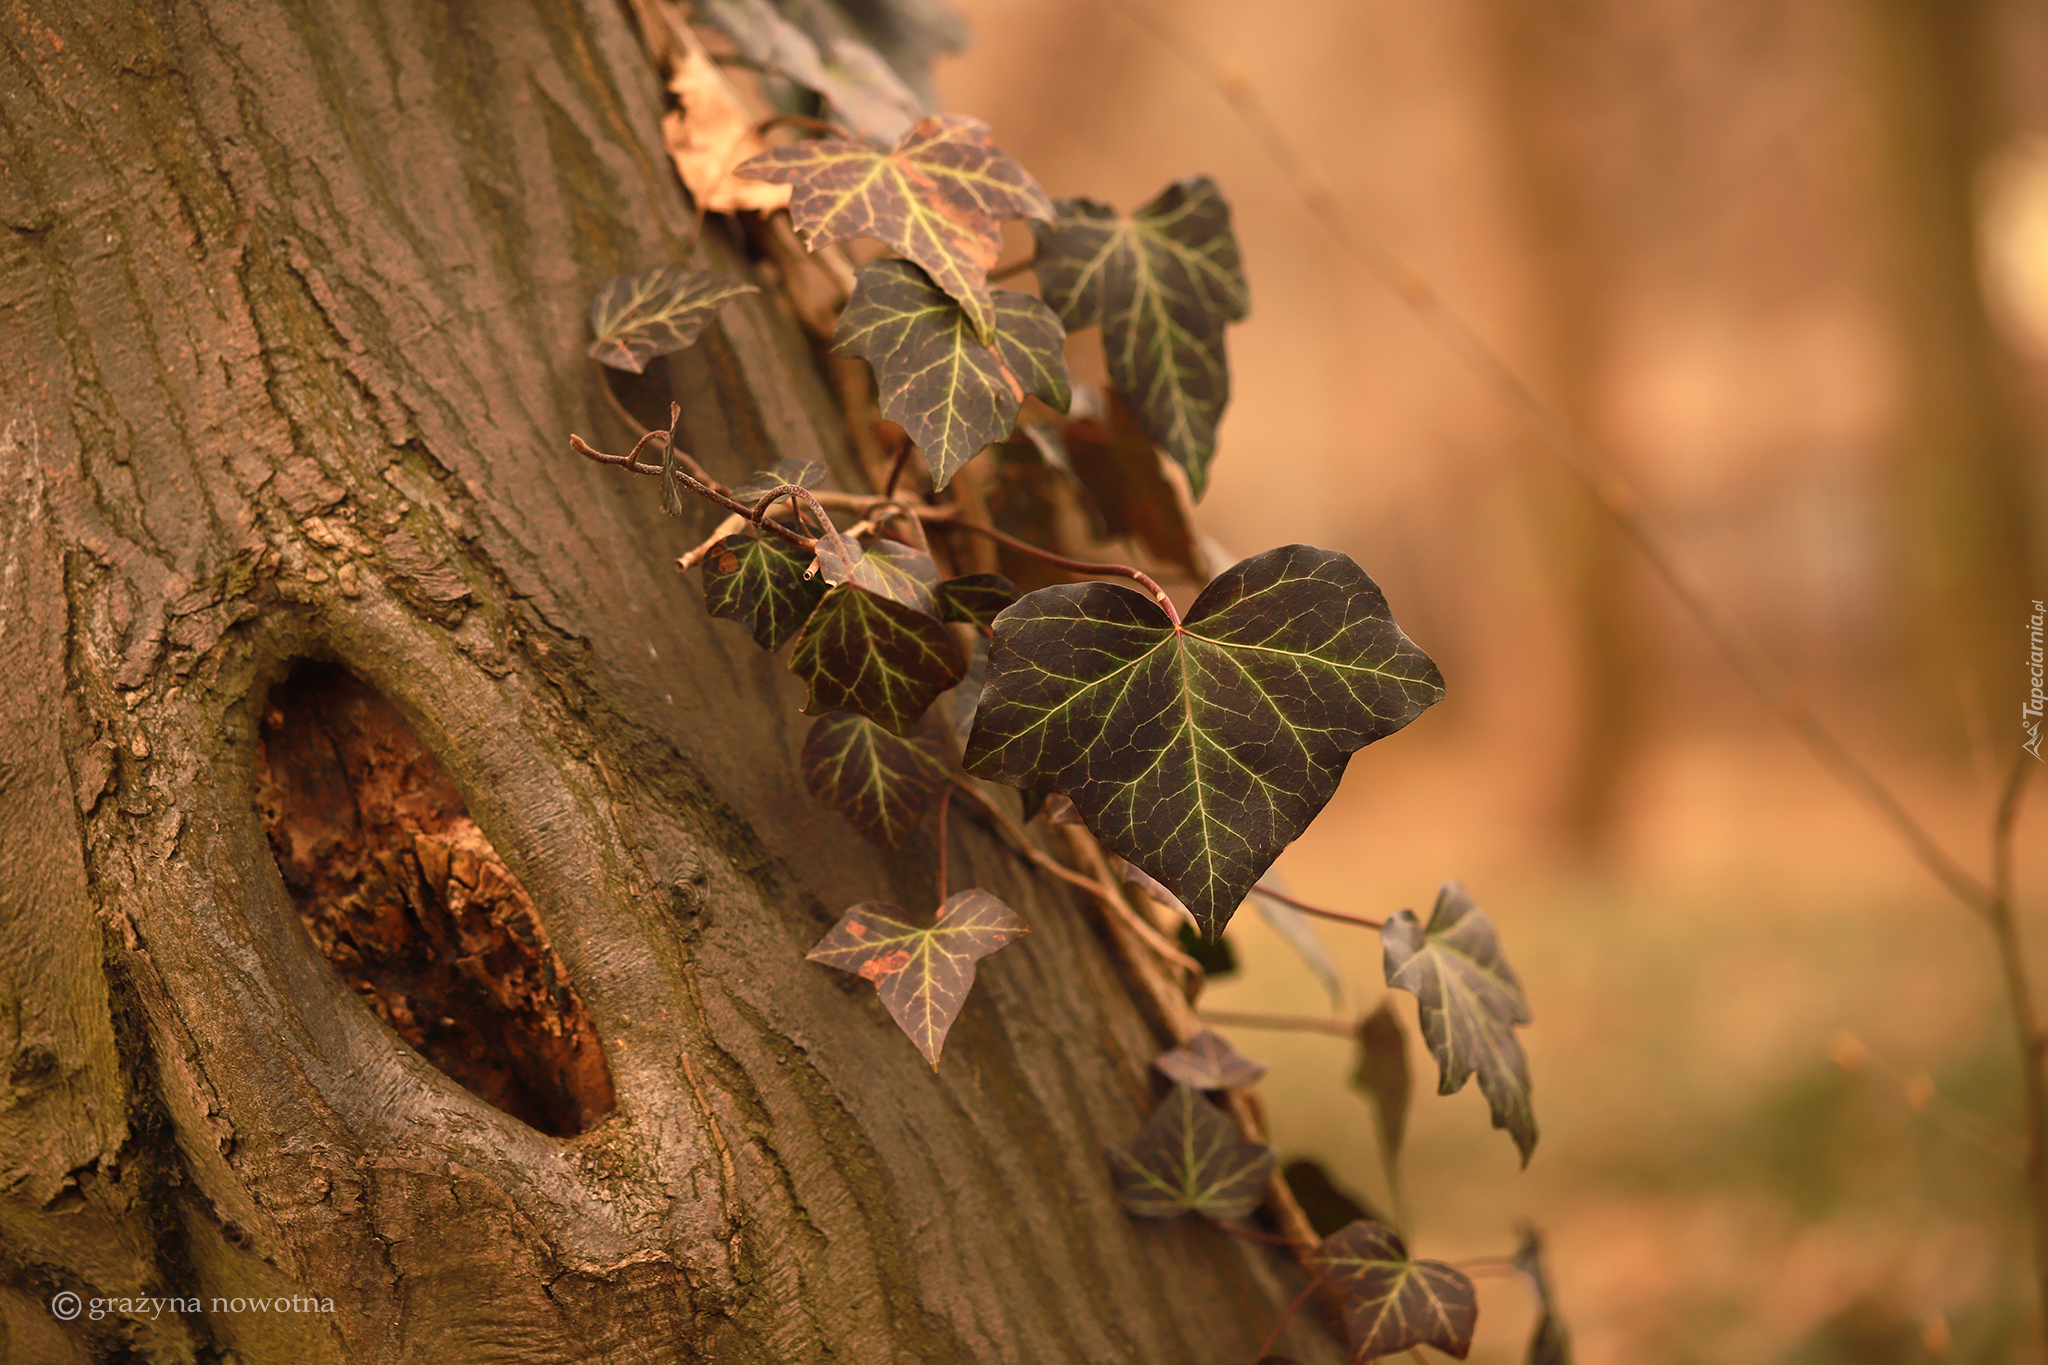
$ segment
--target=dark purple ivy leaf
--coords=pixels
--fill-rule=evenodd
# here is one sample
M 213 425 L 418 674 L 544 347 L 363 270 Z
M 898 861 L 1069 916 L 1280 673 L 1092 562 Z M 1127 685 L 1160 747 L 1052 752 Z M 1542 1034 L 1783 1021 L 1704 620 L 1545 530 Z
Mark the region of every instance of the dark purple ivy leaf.
M 1407 1036 L 1389 997 L 1383 997 L 1377 1008 L 1360 1019 L 1355 1030 L 1357 1053 L 1351 1084 L 1372 1102 L 1377 1117 L 1381 1156 L 1391 1182 L 1401 1149 L 1413 1088 L 1407 1048 Z
M 810 686 L 807 714 L 847 711 L 868 717 L 898 735 L 906 735 L 938 695 L 961 681 L 967 664 L 952 631 L 934 617 L 850 583 L 828 591 L 797 637 L 790 661 L 790 669 Z
M 1309 1264 L 1342 1293 L 1347 1330 L 1357 1359 L 1366 1361 L 1397 1354 L 1416 1346 L 1430 1345 L 1461 1360 L 1468 1354 L 1477 1314 L 1476 1291 L 1470 1278 L 1452 1266 L 1436 1261 L 1410 1259 L 1402 1239 L 1386 1226 L 1361 1219 L 1327 1238 L 1309 1257 Z
M 1212 1030 L 1203 1029 L 1179 1046 L 1156 1057 L 1153 1066 L 1171 1081 L 1205 1091 L 1235 1089 L 1255 1084 L 1269 1069 L 1265 1063 L 1244 1057 Z
M 1527 1061 L 1513 1030 L 1532 1018 L 1521 984 L 1502 952 L 1494 928 L 1457 881 L 1442 885 L 1426 931 L 1412 910 L 1403 909 L 1387 920 L 1381 933 L 1386 983 L 1416 995 L 1423 1037 L 1440 1068 L 1439 1094 L 1455 1094 L 1476 1071 L 1495 1126 L 1510 1132 L 1526 1165 L 1538 1139 Z
M 703 582 L 707 608 L 712 615 L 737 621 L 749 629 L 760 647 L 773 653 L 801 629 L 826 592 L 826 584 L 805 574 L 811 557 L 779 538 L 742 533 L 719 540 L 702 562 Z
M 1061 200 L 1056 226 L 1034 226 L 1041 292 L 1070 331 L 1100 323 L 1109 376 L 1145 432 L 1185 469 L 1194 496 L 1201 497 L 1230 387 L 1224 340 L 1225 324 L 1247 316 L 1250 301 L 1226 202 L 1212 180 L 1202 177 L 1177 181 L 1129 217 L 1089 199 Z
M 821 717 L 813 724 L 803 748 L 801 762 L 807 787 L 822 803 L 837 810 L 870 840 L 884 847 L 897 848 L 912 833 L 952 778 L 944 731 L 929 711 L 907 737 L 899 737 L 861 716 L 840 712 Z
M 969 772 L 1014 786 L 1048 788 L 1070 797 L 1097 838 L 1172 890 L 1214 938 L 1282 850 L 1303 831 L 1333 794 L 1353 752 L 1399 729 L 1442 696 L 1441 677 L 1432 661 L 1399 630 L 1378 587 L 1351 559 L 1337 552 L 1290 545 L 1227 568 L 1204 589 L 1178 628 L 1148 596 L 1107 583 L 1057 585 L 1028 594 L 996 618 L 988 682 L 965 760 Z
M 1070 401 L 1060 321 L 1045 304 L 1025 294 L 1000 290 L 992 293 L 993 341 L 984 342 L 961 307 L 912 263 L 887 259 L 861 267 L 855 288 L 835 328 L 834 351 L 867 360 L 875 373 L 881 416 L 902 426 L 931 471 L 934 489 L 944 489 L 958 469 L 993 444 L 1010 437 L 1026 393 L 1034 393 L 1059 410 Z
M 976 888 L 953 894 L 939 908 L 932 926 L 920 929 L 905 922 L 901 909 L 884 903 L 866 903 L 852 907 L 806 957 L 872 981 L 889 1013 L 936 1071 L 947 1034 L 974 983 L 978 961 L 1030 930 L 1012 910 L 989 892 Z
M 1235 1123 L 1191 1086 L 1179 1084 L 1160 1102 L 1137 1139 L 1126 1148 L 1110 1150 L 1112 1174 L 1120 1202 L 1127 1211 L 1140 1217 L 1167 1218 L 1194 1211 L 1219 1220 L 1246 1216 L 1262 1202 L 1277 1158 L 1269 1147 L 1244 1141 Z
M 607 366 L 641 374 L 649 360 L 692 344 L 725 303 L 743 294 L 759 292 L 756 286 L 717 272 L 666 265 L 609 280 L 592 300 L 591 319 L 595 338 L 587 353 Z

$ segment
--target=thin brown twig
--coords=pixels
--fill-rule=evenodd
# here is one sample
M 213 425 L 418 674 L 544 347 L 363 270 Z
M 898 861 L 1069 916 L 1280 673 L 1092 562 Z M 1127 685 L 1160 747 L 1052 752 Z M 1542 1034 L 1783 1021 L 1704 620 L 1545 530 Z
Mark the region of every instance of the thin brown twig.
M 956 517 L 942 518 L 933 517 L 952 527 L 968 530 L 992 539 L 998 543 L 1074 572 L 1127 577 L 1136 580 L 1154 597 L 1177 629 L 1182 624 L 1179 612 L 1163 588 L 1147 574 L 1132 566 L 1075 559 L 1053 553 L 991 527 Z
M 1277 1343 L 1286 1325 L 1322 1283 L 1321 1275 L 1312 1275 L 1308 1283 L 1301 1292 L 1282 1312 L 1264 1340 L 1256 1358 L 1262 1360 L 1271 1355 L 1272 1349 Z
M 1345 1021 L 1314 1016 L 1218 1011 L 1202 1011 L 1200 1015 L 1204 1022 L 1233 1027 L 1287 1031 L 1316 1032 L 1347 1038 L 1356 1037 L 1356 1026 Z
M 674 478 L 691 492 L 806 550 L 815 550 L 815 540 L 766 517 L 756 517 L 753 509 L 679 469 L 672 471 Z M 572 451 L 596 463 L 621 467 L 632 473 L 660 477 L 666 472 L 660 465 L 642 465 L 637 462 L 637 452 L 648 442 L 646 436 L 626 455 L 615 455 L 594 449 L 578 435 L 572 434 L 569 441 Z M 660 437 L 663 433 L 655 432 L 651 436 Z
M 2048 1312 L 2048 1043 L 2036 1016 L 2013 900 L 2013 842 L 2021 802 L 2034 766 L 2024 748 L 2015 753 L 2012 767 L 2002 791 L 1992 829 L 1992 888 L 1986 912 L 1997 946 L 2022 1061 L 2022 1080 L 2028 1139 L 2025 1172 L 2031 1207 L 2039 1301 Z
M 1384 921 L 1331 909 L 1303 901 L 1291 895 L 1277 890 L 1263 883 L 1254 885 L 1253 891 L 1290 907 L 1302 913 L 1377 930 L 1384 929 Z

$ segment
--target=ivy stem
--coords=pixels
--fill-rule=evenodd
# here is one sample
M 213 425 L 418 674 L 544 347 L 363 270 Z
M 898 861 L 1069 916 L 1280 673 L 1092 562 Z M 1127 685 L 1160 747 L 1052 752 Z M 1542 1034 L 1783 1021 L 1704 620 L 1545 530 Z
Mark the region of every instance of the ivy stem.
M 1154 953 L 1187 975 L 1190 980 L 1202 980 L 1202 968 L 1128 906 L 1116 890 L 1105 883 L 1073 871 L 1041 851 L 1029 842 L 1028 836 L 984 793 L 962 779 L 955 777 L 954 782 L 992 818 L 1015 847 L 1032 862 L 1072 885 L 1087 892 L 1128 927 Z
M 1180 614 L 1165 591 L 1151 576 L 1132 566 L 1073 559 L 1043 549 L 991 527 L 962 519 L 946 518 L 944 524 L 973 532 L 990 538 L 1002 545 L 1071 571 L 1095 575 L 1111 575 L 1131 578 L 1144 587 L 1163 609 L 1176 630 L 1182 627 Z
M 1264 1232 L 1217 1223 L 1215 1226 L 1226 1234 L 1236 1238 L 1268 1245 L 1283 1246 L 1292 1246 L 1291 1240 L 1281 1234 Z
M 1303 1290 L 1283 1311 L 1272 1327 L 1262 1344 L 1256 1359 L 1264 1359 L 1270 1355 L 1287 1323 L 1323 1282 L 1321 1275 L 1314 1275 Z
M 949 783 L 940 798 L 937 811 L 936 832 L 938 849 L 937 868 L 938 896 L 940 905 L 943 906 L 948 897 L 948 852 L 947 821 L 950 804 L 957 787 Z
M 916 447 L 906 439 L 903 447 L 894 458 L 891 464 L 881 491 L 881 496 L 886 499 L 892 499 L 897 485 L 911 455 Z
M 579 436 L 571 434 L 570 441 L 572 451 L 596 463 L 621 467 L 632 473 L 660 477 L 666 473 L 684 488 L 798 547 L 815 552 L 816 540 L 781 524 L 680 468 L 666 470 L 660 465 L 644 465 L 638 462 L 638 452 L 652 440 L 667 438 L 665 432 L 653 431 L 642 437 L 627 455 L 614 455 L 594 449 Z M 829 529 L 833 525 L 807 490 L 800 490 Z M 672 414 L 680 409 L 672 405 Z M 837 536 L 836 528 L 829 533 Z
M 1355 1036 L 1355 1026 L 1342 1020 L 1310 1016 L 1214 1011 L 1204 1011 L 1199 1015 L 1204 1022 L 1230 1027 L 1325 1033 L 1334 1036 L 1349 1038 Z
M 1254 886 L 1254 892 L 1279 902 L 1303 913 L 1376 930 L 1384 929 L 1383 921 L 1323 907 L 1308 903 L 1275 889 L 1264 883 L 1260 883 Z

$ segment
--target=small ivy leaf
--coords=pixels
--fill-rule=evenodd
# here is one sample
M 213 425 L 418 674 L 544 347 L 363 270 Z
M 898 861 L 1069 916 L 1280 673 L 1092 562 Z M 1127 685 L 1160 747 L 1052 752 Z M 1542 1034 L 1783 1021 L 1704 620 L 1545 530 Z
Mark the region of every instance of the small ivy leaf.
M 1193 1211 L 1218 1220 L 1247 1216 L 1261 1203 L 1277 1159 L 1271 1148 L 1243 1140 L 1234 1122 L 1191 1086 L 1179 1084 L 1160 1103 L 1137 1138 L 1129 1147 L 1110 1150 L 1112 1173 L 1122 1207 L 1138 1217 L 1169 1218 Z
M 928 553 L 897 541 L 878 539 L 864 549 L 847 537 L 820 538 L 815 549 L 821 577 L 831 584 L 849 583 L 935 618 L 940 612 L 937 590 L 941 582 L 941 571 Z
M 1391 1183 L 1403 1142 L 1413 1088 L 1405 1032 L 1389 998 L 1383 997 L 1377 1008 L 1360 1019 L 1354 1031 L 1358 1047 L 1351 1085 L 1372 1102 L 1377 1120 L 1381 1157 Z
M 807 489 L 821 486 L 829 474 L 823 461 L 801 461 L 786 458 L 776 462 L 772 469 L 756 470 L 746 480 L 730 489 L 733 499 L 751 504 L 772 489 L 793 484 Z
M 1060 200 L 1057 225 L 1034 228 L 1038 243 L 1036 270 L 1044 296 L 1070 330 L 1101 324 L 1109 377 L 1130 405 L 1138 424 L 1186 470 L 1193 495 L 1202 495 L 1221 415 L 1230 397 L 1224 326 L 1248 315 L 1249 297 L 1227 204 L 1212 180 L 1201 177 L 1175 182 L 1128 218 L 1091 199 Z
M 1000 220 L 1020 216 L 1053 222 L 1053 206 L 1031 175 L 994 143 L 984 122 L 960 115 L 937 115 L 920 120 L 890 152 L 835 137 L 778 147 L 741 165 L 738 175 L 792 186 L 791 217 L 813 247 L 862 236 L 875 238 L 923 268 L 937 287 L 960 302 L 981 342 L 993 342 L 996 318 L 986 274 L 1000 257 Z
M 1140 593 L 1103 582 L 1052 586 L 1027 595 L 996 618 L 988 683 L 965 760 L 969 772 L 1012 785 L 1052 788 L 1071 798 L 1098 839 L 1174 891 L 1212 937 L 1221 931 L 1263 872 L 1329 801 L 1353 752 L 1401 728 L 1443 695 L 1437 667 L 1395 626 L 1379 588 L 1347 555 L 1291 545 L 1237 563 L 1207 585 L 1178 629 L 1158 606 Z
M 1064 425 L 1062 455 L 1100 514 L 1107 535 L 1132 537 L 1157 559 L 1184 568 L 1199 579 L 1208 575 L 1184 498 L 1169 479 L 1151 437 L 1137 423 L 1115 390 L 1107 392 L 1102 416 L 1077 419 Z
M 941 619 L 987 628 L 1001 611 L 1019 598 L 1020 594 L 1014 583 L 998 573 L 977 573 L 943 581 L 937 593 Z
M 758 292 L 757 287 L 721 273 L 666 265 L 642 272 L 614 278 L 601 289 L 592 302 L 591 319 L 596 338 L 586 353 L 606 366 L 641 374 L 649 360 L 692 344 L 723 305 L 737 296 Z
M 703 583 L 707 607 L 712 615 L 745 624 L 761 648 L 773 653 L 794 636 L 809 618 L 826 591 L 826 584 L 805 575 L 810 559 L 799 549 L 778 538 L 742 533 L 720 539 L 703 561 Z
M 806 32 L 782 16 L 768 0 L 696 0 L 696 13 L 729 36 L 742 57 L 821 94 L 858 133 L 888 142 L 900 136 L 922 110 L 918 99 L 871 49 L 848 36 Z
M 934 617 L 851 583 L 829 590 L 796 639 L 789 668 L 811 687 L 806 714 L 847 711 L 868 717 L 898 735 L 905 735 L 938 695 L 962 680 L 966 664 L 952 632 Z
M 1392 1355 L 1419 1345 L 1431 1345 L 1461 1360 L 1468 1354 L 1477 1314 L 1476 1291 L 1470 1278 L 1447 1263 L 1410 1259 L 1401 1238 L 1390 1229 L 1375 1222 L 1360 1219 L 1329 1237 L 1309 1256 L 1309 1263 L 1342 1292 L 1347 1329 L 1359 1361 Z
M 932 927 L 919 929 L 903 921 L 901 909 L 885 903 L 866 903 L 852 907 L 806 957 L 860 976 L 874 984 L 887 1010 L 936 1071 L 947 1034 L 975 981 L 977 962 L 1030 930 L 1014 911 L 989 892 L 976 888 L 953 894 L 939 907 Z
M 1386 984 L 1412 992 L 1419 1002 L 1422 1033 L 1440 1068 L 1439 1094 L 1456 1094 L 1476 1070 L 1491 1111 L 1493 1126 L 1510 1132 L 1526 1165 L 1537 1141 L 1528 1066 L 1513 1028 L 1532 1022 L 1520 982 L 1502 954 L 1494 928 L 1457 882 L 1447 882 L 1440 890 L 1426 932 L 1412 910 L 1403 909 L 1387 920 L 1382 932 Z
M 1359 1220 L 1382 1222 L 1387 1221 L 1364 1198 L 1337 1185 L 1322 1165 L 1313 1159 L 1301 1158 L 1289 1162 L 1283 1167 L 1282 1176 L 1318 1237 L 1326 1237 Z
M 1241 1088 L 1255 1084 L 1269 1069 L 1267 1064 L 1243 1056 L 1212 1030 L 1203 1029 L 1177 1048 L 1157 1056 L 1152 1065 L 1170 1080 L 1198 1090 L 1208 1091 Z
M 800 757 L 806 785 L 816 798 L 839 812 L 873 843 L 895 849 L 912 833 L 950 780 L 950 758 L 942 729 L 928 712 L 907 738 L 900 738 L 861 716 L 840 712 L 820 717 L 811 727 Z
M 1013 291 L 993 290 L 994 345 L 983 344 L 962 308 L 914 264 L 890 260 L 865 265 L 834 331 L 834 352 L 866 359 L 875 371 L 881 415 L 903 427 L 932 472 L 934 490 L 944 489 L 960 466 L 1011 433 L 1027 391 L 1064 410 L 1070 398 L 1059 320 L 1040 300 Z
M 1541 1237 L 1534 1227 L 1526 1227 L 1513 1259 L 1515 1268 L 1528 1279 L 1539 1303 L 1539 1316 L 1531 1336 L 1524 1365 L 1571 1365 L 1572 1355 L 1569 1333 L 1551 1295 L 1543 1263 Z

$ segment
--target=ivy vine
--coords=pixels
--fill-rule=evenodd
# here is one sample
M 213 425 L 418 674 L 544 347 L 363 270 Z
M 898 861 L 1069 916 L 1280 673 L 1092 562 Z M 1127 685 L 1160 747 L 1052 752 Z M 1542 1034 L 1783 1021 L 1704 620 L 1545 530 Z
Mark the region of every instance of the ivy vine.
M 1053 200 L 976 119 L 900 115 L 910 95 L 854 37 L 801 32 L 760 0 L 715 0 L 674 57 L 676 162 L 700 203 L 765 223 L 781 209 L 811 252 L 863 238 L 889 254 L 842 275 L 831 348 L 871 367 L 875 416 L 901 430 L 896 457 L 874 495 L 830 491 L 822 465 L 785 462 L 728 488 L 676 444 L 680 409 L 621 456 L 569 438 L 579 456 L 661 479 L 666 508 L 704 500 L 728 514 L 718 533 L 691 553 L 709 614 L 736 623 L 806 683 L 813 722 L 800 757 L 806 788 L 879 846 L 898 848 L 936 811 L 940 899 L 927 918 L 881 902 L 849 907 L 808 958 L 872 982 L 887 1013 L 935 1070 L 982 960 L 1029 932 L 1021 916 L 985 888 L 946 888 L 946 824 L 955 794 L 969 797 L 1034 865 L 1091 885 L 1030 841 L 1021 823 L 1077 820 L 1151 899 L 1180 910 L 1213 944 L 1248 898 L 1280 926 L 1308 913 L 1379 929 L 1388 986 L 1411 993 L 1446 1095 L 1473 1078 L 1526 1161 L 1537 1143 L 1528 1069 L 1516 1035 L 1531 1013 L 1488 919 L 1456 882 L 1443 886 L 1427 924 L 1405 909 L 1380 922 L 1301 903 L 1262 878 L 1329 801 L 1354 753 L 1400 730 L 1445 694 L 1437 666 L 1399 627 L 1373 578 L 1346 554 L 1297 544 L 1264 551 L 1209 576 L 1185 612 L 1143 567 L 1077 559 L 1058 549 L 1061 508 L 1088 502 L 1106 529 L 1136 538 L 1168 569 L 1200 568 L 1185 499 L 1202 495 L 1229 394 L 1226 328 L 1248 316 L 1249 294 L 1225 196 L 1209 178 L 1179 180 L 1129 214 L 1092 199 Z M 1271 1240 L 1249 1224 L 1275 1180 L 1276 1155 L 1211 1098 L 1244 1090 L 1266 1071 L 1205 1030 L 1155 1060 L 1166 1087 L 1141 1129 L 1106 1157 L 1117 1198 L 1140 1219 L 1199 1217 L 1252 1239 Z M 1470 1268 L 1413 1257 L 1390 1219 L 1372 1214 L 1323 1229 L 1320 1244 L 1298 1246 L 1312 1292 L 1333 1296 L 1361 1362 L 1426 1345 L 1463 1358 L 1478 1307 Z M 592 301 L 593 359 L 625 372 L 694 343 L 726 303 L 760 286 L 720 272 L 670 263 L 608 282 Z M 1405 1029 L 1384 1004 L 1356 1025 L 1360 1084 L 1379 1108 L 1382 1155 L 1392 1177 L 1409 1104 Z M 709 38 L 855 126 L 750 110 L 703 56 Z M 984 538 L 1049 581 L 1026 593 L 998 572 L 947 573 L 932 529 Z M 1529 1360 L 1554 1365 L 1570 1357 L 1532 1232 L 1504 1265 L 1530 1281 L 1543 1310 Z M 1067 334 L 1099 327 L 1112 389 L 1081 411 L 1062 354 Z M 1031 223 L 1038 294 L 993 287 L 1006 219 Z M 964 468 L 995 451 L 986 494 L 969 503 L 948 491 Z M 717 130 L 752 157 L 710 169 L 702 148 Z M 1161 455 L 1179 469 L 1185 493 L 1162 475 Z M 1201 970 L 1155 933 L 1163 956 Z M 1013 817 L 990 792 L 1017 789 Z M 914 453 L 926 478 L 904 479 Z

